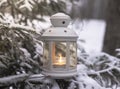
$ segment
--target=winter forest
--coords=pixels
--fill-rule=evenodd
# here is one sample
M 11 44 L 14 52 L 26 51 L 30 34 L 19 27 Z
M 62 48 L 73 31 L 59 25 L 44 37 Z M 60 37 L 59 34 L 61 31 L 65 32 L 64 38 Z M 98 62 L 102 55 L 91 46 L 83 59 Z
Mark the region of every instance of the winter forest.
M 0 89 L 120 89 L 120 30 L 119 32 L 120 26 L 120 0 L 0 0 Z M 77 75 L 73 77 L 69 78 L 59 79 L 55 79 L 48 76 L 43 75 L 42 72 L 43 71 L 42 66 L 44 61 L 42 57 L 43 57 L 43 43 L 41 40 L 41 36 L 46 30 L 52 26 L 50 19 L 52 15 L 59 12 L 65 13 L 71 17 L 71 21 L 68 27 L 74 30 L 78 36 L 77 43 Z M 63 49 L 65 48 L 60 48 Z

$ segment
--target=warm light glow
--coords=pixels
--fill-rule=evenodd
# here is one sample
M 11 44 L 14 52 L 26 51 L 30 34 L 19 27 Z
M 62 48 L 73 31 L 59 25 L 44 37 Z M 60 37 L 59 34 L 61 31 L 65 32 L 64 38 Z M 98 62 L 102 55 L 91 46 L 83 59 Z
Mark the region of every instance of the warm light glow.
M 61 54 L 59 55 L 58 64 L 60 65 L 64 65 L 65 64 L 65 60 L 63 58 Z
M 62 63 L 62 55 L 60 53 L 60 56 L 58 60 L 59 63 Z
M 59 57 L 56 57 L 56 62 L 53 64 L 56 65 L 61 66 L 66 64 L 66 61 L 64 56 L 63 58 L 61 54 L 59 54 Z

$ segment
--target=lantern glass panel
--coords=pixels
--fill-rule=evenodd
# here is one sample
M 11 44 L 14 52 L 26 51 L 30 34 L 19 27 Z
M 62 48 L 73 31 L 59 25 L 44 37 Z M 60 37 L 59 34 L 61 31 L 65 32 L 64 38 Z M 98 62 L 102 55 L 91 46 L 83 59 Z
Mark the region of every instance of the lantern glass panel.
M 49 65 L 49 42 L 44 42 L 44 52 L 43 55 L 44 53 L 43 57 L 44 57 L 43 63 L 44 67 L 48 67 Z
M 77 52 L 76 47 L 77 46 L 75 42 L 71 42 L 70 45 L 70 67 L 76 67 L 77 62 L 77 58 L 76 60 L 77 53 L 75 52 Z
M 65 67 L 66 65 L 66 43 L 64 42 L 53 42 L 52 47 L 52 63 L 54 68 L 59 67 Z

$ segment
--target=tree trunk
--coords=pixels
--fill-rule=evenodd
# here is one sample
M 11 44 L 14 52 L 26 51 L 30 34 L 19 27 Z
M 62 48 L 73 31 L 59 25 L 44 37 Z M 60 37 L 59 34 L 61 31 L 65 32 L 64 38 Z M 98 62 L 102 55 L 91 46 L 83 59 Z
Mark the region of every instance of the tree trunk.
M 120 29 L 119 31 L 120 27 L 120 0 L 109 0 L 107 9 L 106 12 L 107 10 L 106 17 L 106 21 L 107 23 L 105 37 L 103 51 L 108 53 L 112 55 L 115 55 L 115 50 L 116 48 L 120 48 Z

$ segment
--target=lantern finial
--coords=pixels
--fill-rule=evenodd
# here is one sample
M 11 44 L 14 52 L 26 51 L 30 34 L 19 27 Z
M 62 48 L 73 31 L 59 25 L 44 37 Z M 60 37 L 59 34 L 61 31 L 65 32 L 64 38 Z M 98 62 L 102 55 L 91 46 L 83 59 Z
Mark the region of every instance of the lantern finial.
M 56 27 L 67 27 L 69 24 L 71 19 L 69 18 L 71 17 L 63 13 L 57 13 L 53 15 L 52 15 L 50 19 L 53 26 Z

